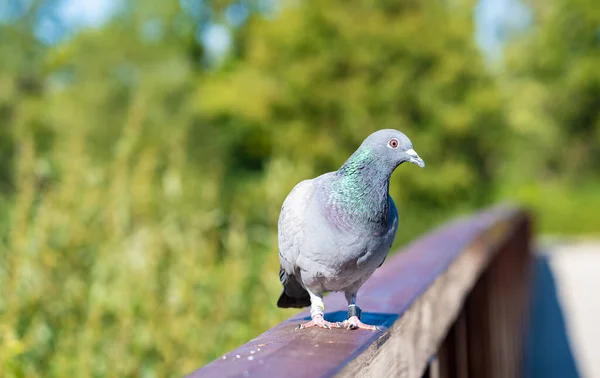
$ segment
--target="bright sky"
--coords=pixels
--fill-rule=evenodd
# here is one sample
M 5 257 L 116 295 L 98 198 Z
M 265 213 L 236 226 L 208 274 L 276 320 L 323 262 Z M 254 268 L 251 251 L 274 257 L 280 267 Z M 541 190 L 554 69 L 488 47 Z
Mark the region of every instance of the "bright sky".
M 477 28 L 476 39 L 478 44 L 490 58 L 500 57 L 503 40 L 507 37 L 503 32 L 508 28 L 522 28 L 530 22 L 530 16 L 525 6 L 517 0 L 479 0 L 475 13 L 475 20 Z M 50 18 L 40 21 L 35 34 L 44 42 L 53 43 L 66 32 L 88 26 L 95 27 L 100 26 L 110 18 L 117 10 L 118 2 L 114 0 L 58 0 L 59 4 L 56 16 L 67 25 L 67 30 L 60 29 L 57 23 Z M 226 25 L 213 24 L 208 26 L 198 37 L 212 54 L 218 56 L 226 52 L 231 41 L 231 36 Z M 8 7 L 15 6 L 26 9 L 31 0 L 0 0 L 0 22 L 9 20 L 13 17 L 7 11 Z M 240 5 L 232 5 L 226 13 L 226 18 L 229 24 L 236 26 L 243 22 L 247 16 L 247 10 Z
M 503 29 L 509 28 L 515 30 L 519 30 L 527 26 L 530 22 L 530 14 L 527 8 L 518 0 L 479 0 L 475 12 L 475 19 L 477 31 L 476 36 L 476 40 L 479 46 L 492 58 L 497 58 L 501 52 L 502 44 L 508 36 Z
M 116 10 L 116 3 L 112 0 L 63 0 L 62 4 L 59 8 L 59 13 L 62 18 L 72 25 L 76 27 L 88 25 L 89 26 L 96 27 L 101 25 L 109 19 Z

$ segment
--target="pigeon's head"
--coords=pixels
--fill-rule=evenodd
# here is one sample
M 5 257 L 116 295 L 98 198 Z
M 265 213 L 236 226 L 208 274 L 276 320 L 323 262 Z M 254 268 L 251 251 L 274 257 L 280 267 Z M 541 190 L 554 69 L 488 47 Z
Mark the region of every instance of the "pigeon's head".
M 411 140 L 403 133 L 393 129 L 384 129 L 375 132 L 366 138 L 361 147 L 365 147 L 372 151 L 374 151 L 379 159 L 383 159 L 394 168 L 405 162 L 409 162 L 417 165 L 423 169 L 426 165 L 414 149 Z

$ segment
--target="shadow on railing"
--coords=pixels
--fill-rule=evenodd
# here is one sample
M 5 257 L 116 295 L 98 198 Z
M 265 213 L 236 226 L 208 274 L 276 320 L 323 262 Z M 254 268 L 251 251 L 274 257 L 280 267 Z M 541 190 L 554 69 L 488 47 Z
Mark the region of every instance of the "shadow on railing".
M 360 291 L 364 322 L 385 327 L 383 332 L 311 329 L 296 331 L 295 327 L 310 315 L 305 311 L 278 325 L 244 345 L 192 373 L 188 377 L 381 377 L 396 376 L 418 378 L 423 376 L 457 378 L 472 377 L 501 378 L 521 376 L 522 356 L 530 281 L 530 217 L 522 210 L 506 207 L 496 207 L 446 225 L 429 233 L 390 258 L 373 275 Z M 346 303 L 342 295 L 334 294 L 326 297 L 326 320 L 341 321 L 346 317 Z

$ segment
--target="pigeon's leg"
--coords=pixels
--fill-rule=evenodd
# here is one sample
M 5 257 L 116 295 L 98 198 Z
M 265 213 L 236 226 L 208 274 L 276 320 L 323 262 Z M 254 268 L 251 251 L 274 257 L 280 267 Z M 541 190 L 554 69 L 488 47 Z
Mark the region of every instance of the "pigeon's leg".
M 356 292 L 346 292 L 345 295 L 348 302 L 348 319 L 340 323 L 341 326 L 349 330 L 359 329 L 363 329 L 367 330 L 376 331 L 381 330 L 375 326 L 362 323 L 360 319 L 362 310 L 356 305 Z
M 299 325 L 296 329 L 304 329 L 312 327 L 319 327 L 327 329 L 335 328 L 339 328 L 341 326 L 337 323 L 334 323 L 324 320 L 324 305 L 322 297 L 322 293 L 315 293 L 308 289 L 307 290 L 310 296 L 311 304 L 311 321 Z

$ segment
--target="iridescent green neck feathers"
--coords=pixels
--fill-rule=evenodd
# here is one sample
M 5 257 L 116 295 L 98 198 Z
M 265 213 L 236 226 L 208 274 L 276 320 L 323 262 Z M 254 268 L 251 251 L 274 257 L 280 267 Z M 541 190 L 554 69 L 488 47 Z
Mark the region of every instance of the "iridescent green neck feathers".
M 379 227 L 387 226 L 389 215 L 389 181 L 393 168 L 388 167 L 385 160 L 377 157 L 375 153 L 367 146 L 361 146 L 345 163 L 337 172 L 331 184 L 329 196 L 327 203 L 332 220 L 338 224 L 350 226 L 357 223 L 368 224 Z

